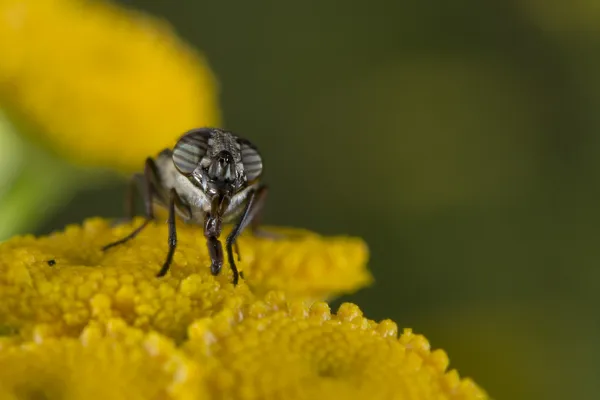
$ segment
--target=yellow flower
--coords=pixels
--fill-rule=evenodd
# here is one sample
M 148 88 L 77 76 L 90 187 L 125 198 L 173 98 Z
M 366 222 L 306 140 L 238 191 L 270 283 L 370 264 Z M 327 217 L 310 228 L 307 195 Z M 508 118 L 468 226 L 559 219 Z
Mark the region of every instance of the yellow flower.
M 204 59 L 177 37 L 165 22 L 103 2 L 79 0 L 0 0 L 0 104 L 32 134 L 36 135 L 62 155 L 80 164 L 112 167 L 128 171 L 141 169 L 144 158 L 170 146 L 181 133 L 193 127 L 219 124 L 219 113 L 216 101 L 216 86 L 214 78 Z
M 365 319 L 357 306 L 349 303 L 343 304 L 336 315 L 332 315 L 327 303 L 314 303 L 310 308 L 301 303 L 288 303 L 279 295 L 272 293 L 265 300 L 254 303 L 244 311 L 242 320 L 238 323 L 235 315 L 227 311 L 213 317 L 197 321 L 189 327 L 189 340 L 182 347 L 207 370 L 205 384 L 209 391 L 224 398 L 249 399 L 400 399 L 404 400 L 447 399 L 486 399 L 486 394 L 469 379 L 461 380 L 456 371 L 446 372 L 449 360 L 442 350 L 432 352 L 426 339 L 408 329 L 398 338 L 397 325 L 388 319 L 379 323 Z
M 112 228 L 106 220 L 93 219 L 46 237 L 17 237 L 0 245 L 0 398 L 91 399 L 145 399 L 149 398 L 182 399 L 222 398 L 243 399 L 327 399 L 336 398 L 421 400 L 432 399 L 486 399 L 486 394 L 469 379 L 461 380 L 455 371 L 447 372 L 448 358 L 442 350 L 432 352 L 426 339 L 407 330 L 398 338 L 396 325 L 390 321 L 375 322 L 364 318 L 358 306 L 344 303 L 334 316 L 326 303 L 312 301 L 316 296 L 329 296 L 355 289 L 370 279 L 365 269 L 367 248 L 358 238 L 322 237 L 302 230 L 278 229 L 286 235 L 276 240 L 242 235 L 239 241 L 243 259 L 239 264 L 248 279 L 233 287 L 229 270 L 214 278 L 210 273 L 206 244 L 197 227 L 180 224 L 178 231 L 179 243 L 170 274 L 161 279 L 154 277 L 166 254 L 166 229 L 163 223 L 150 226 L 131 242 L 102 253 L 101 246 L 130 232 L 142 220 Z M 271 274 L 280 275 L 278 280 L 268 280 Z
M 398 338 L 396 325 L 392 321 L 373 322 L 364 318 L 356 305 L 343 304 L 337 314 L 332 316 L 326 303 L 315 303 L 310 309 L 301 303 L 287 303 L 281 295 L 271 294 L 265 300 L 249 304 L 240 315 L 237 311 L 226 310 L 212 317 L 196 321 L 189 327 L 189 339 L 179 347 L 171 340 L 155 332 L 146 333 L 119 320 L 109 320 L 106 325 L 92 324 L 84 330 L 79 339 L 38 336 L 37 342 L 0 342 L 0 394 L 1 398 L 88 399 L 145 399 L 149 398 L 182 399 L 220 398 L 241 399 L 400 399 L 404 400 L 449 399 L 473 400 L 487 398 L 486 394 L 469 379 L 460 379 L 456 371 L 447 372 L 448 358 L 442 350 L 431 351 L 426 339 L 407 330 Z
M 102 253 L 102 246 L 130 233 L 142 220 L 112 228 L 106 220 L 90 219 L 82 226 L 70 226 L 64 232 L 37 239 L 31 236 L 14 238 L 0 245 L 0 320 L 8 327 L 29 336 L 34 325 L 40 323 L 56 333 L 75 335 L 90 321 L 118 317 L 137 327 L 156 330 L 176 338 L 184 337 L 186 327 L 193 319 L 210 315 L 220 310 L 236 308 L 271 289 L 284 289 L 290 298 L 319 299 L 352 291 L 370 282 L 370 276 L 366 270 L 367 248 L 360 239 L 341 237 L 326 238 L 300 230 L 285 230 L 286 238 L 274 240 L 256 238 L 245 233 L 238 239 L 242 259 L 238 266 L 244 271 L 246 279 L 236 289 L 230 284 L 231 274 L 227 263 L 217 278 L 210 274 L 210 261 L 205 240 L 200 227 L 178 223 L 178 245 L 169 274 L 160 280 L 156 278 L 167 253 L 167 226 L 161 223 L 151 224 L 139 236 L 128 243 Z
M 47 400 L 84 399 L 138 400 L 175 398 L 189 400 L 206 398 L 198 383 L 202 378 L 200 366 L 176 348 L 173 341 L 156 333 L 148 333 L 128 327 L 121 320 L 111 320 L 103 330 L 93 325 L 85 329 L 80 338 L 38 338 L 37 342 L 15 344 L 0 340 L 0 399 L 43 399 Z

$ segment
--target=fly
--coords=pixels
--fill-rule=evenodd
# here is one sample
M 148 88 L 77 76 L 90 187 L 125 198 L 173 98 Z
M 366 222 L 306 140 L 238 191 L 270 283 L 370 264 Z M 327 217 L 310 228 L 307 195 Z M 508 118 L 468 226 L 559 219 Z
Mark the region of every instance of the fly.
M 224 263 L 224 253 L 220 239 L 223 223 L 236 223 L 225 242 L 228 261 L 233 275 L 232 284 L 237 285 L 240 274 L 236 266 L 233 253 L 237 238 L 249 224 L 255 229 L 258 225 L 258 216 L 266 199 L 267 187 L 260 182 L 263 170 L 262 158 L 257 148 L 248 140 L 238 137 L 231 132 L 216 128 L 198 128 L 186 132 L 178 141 L 173 149 L 165 149 L 155 159 L 148 157 L 145 162 L 144 172 L 133 175 L 128 204 L 129 217 L 133 216 L 133 195 L 136 185 L 141 191 L 145 206 L 145 221 L 127 236 L 103 247 L 104 251 L 133 239 L 154 219 L 154 205 L 168 209 L 168 254 L 157 276 L 162 278 L 169 270 L 177 244 L 176 214 L 188 222 L 203 226 L 211 263 L 211 273 L 218 276 Z

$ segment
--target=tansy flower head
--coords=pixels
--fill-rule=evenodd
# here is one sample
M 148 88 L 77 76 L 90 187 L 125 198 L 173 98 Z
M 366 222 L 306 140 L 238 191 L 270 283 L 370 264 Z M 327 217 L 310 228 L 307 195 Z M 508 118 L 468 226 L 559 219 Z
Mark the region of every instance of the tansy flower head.
M 366 319 L 356 305 L 346 303 L 341 306 L 336 315 L 331 313 L 328 304 L 318 302 L 309 307 L 302 303 L 290 303 L 272 292 L 265 300 L 256 302 L 246 308 L 240 321 L 228 312 L 218 314 L 209 319 L 198 320 L 189 327 L 189 340 L 183 345 L 187 353 L 206 368 L 206 384 L 210 392 L 216 393 L 225 398 L 262 399 L 400 399 L 404 400 L 445 399 L 486 399 L 486 394 L 470 380 L 460 380 L 456 371 L 446 372 L 449 360 L 442 350 L 432 352 L 426 339 L 407 330 L 398 338 L 396 324 L 388 320 L 379 323 Z
M 391 320 L 378 323 L 365 319 L 356 305 L 344 304 L 334 316 L 325 303 L 316 303 L 310 308 L 302 303 L 288 303 L 278 294 L 270 294 L 263 300 L 244 306 L 241 313 L 225 310 L 211 317 L 196 321 L 189 328 L 189 339 L 180 346 L 162 335 L 129 327 L 123 320 L 110 320 L 103 324 L 94 323 L 85 328 L 79 339 L 38 336 L 36 342 L 0 342 L 0 392 L 1 396 L 41 397 L 48 400 L 70 398 L 103 399 L 155 398 L 176 399 L 227 398 L 234 399 L 400 399 L 405 400 L 486 399 L 486 394 L 469 379 L 460 379 L 456 371 L 447 372 L 448 358 L 442 350 L 431 351 L 426 339 L 407 330 L 398 338 L 396 325 Z
M 405 400 L 486 399 L 486 394 L 469 379 L 461 380 L 455 371 L 447 371 L 448 359 L 442 350 L 432 352 L 426 339 L 407 330 L 398 338 L 396 324 L 390 321 L 375 322 L 364 318 L 358 306 L 344 303 L 334 315 L 326 303 L 311 301 L 317 296 L 331 295 L 357 288 L 369 278 L 365 268 L 366 248 L 360 240 L 349 238 L 327 238 L 299 230 L 279 230 L 286 234 L 277 240 L 241 235 L 239 243 L 245 261 L 240 263 L 249 280 L 233 288 L 228 271 L 214 278 L 209 271 L 210 263 L 204 240 L 194 226 L 179 225 L 179 245 L 170 274 L 160 279 L 154 276 L 164 260 L 167 229 L 161 224 L 152 226 L 130 242 L 103 254 L 100 248 L 142 221 L 115 227 L 100 219 L 92 219 L 83 224 L 43 238 L 17 237 L 0 245 L 0 384 L 1 398 L 90 399 L 124 399 L 141 398 L 187 399 L 220 398 L 243 399 L 401 399 Z M 268 274 L 279 274 L 281 279 L 268 281 Z M 271 286 L 279 286 L 279 291 L 269 291 Z
M 146 334 L 142 331 L 128 327 L 122 320 L 111 320 L 101 327 L 93 325 L 86 328 L 79 338 L 51 338 L 41 337 L 35 342 L 13 344 L 0 340 L 0 399 L 39 399 L 52 400 L 75 399 L 109 399 L 113 400 L 128 399 L 200 399 L 208 397 L 198 383 L 202 376 L 200 366 L 177 349 L 173 341 L 156 333 Z
M 155 330 L 179 338 L 184 336 L 186 327 L 193 319 L 210 315 L 222 309 L 235 309 L 251 299 L 273 289 L 284 289 L 290 298 L 320 299 L 354 290 L 370 281 L 370 276 L 366 270 L 367 248 L 361 240 L 347 237 L 329 238 L 298 230 L 285 230 L 283 239 L 272 240 L 256 238 L 249 234 L 242 235 L 238 241 L 242 257 L 239 264 L 248 280 L 235 288 L 230 284 L 231 274 L 226 264 L 217 278 L 210 274 L 210 260 L 201 228 L 192 225 L 178 224 L 178 247 L 169 274 L 161 279 L 155 278 L 167 253 L 167 226 L 161 223 L 151 225 L 132 241 L 102 253 L 102 246 L 128 234 L 140 221 L 113 227 L 105 220 L 91 219 L 82 226 L 70 226 L 63 232 L 37 239 L 31 236 L 14 238 L 0 245 L 0 321 L 28 336 L 35 324 L 43 323 L 46 328 L 61 333 L 78 334 L 89 321 L 120 317 L 134 326 Z
M 129 171 L 138 170 L 146 157 L 172 145 L 180 134 L 191 127 L 217 124 L 219 119 L 215 80 L 204 59 L 180 40 L 165 23 L 136 12 L 125 10 L 106 2 L 91 0 L 0 0 L 0 104 L 33 134 L 37 135 L 62 155 L 81 164 L 106 166 Z

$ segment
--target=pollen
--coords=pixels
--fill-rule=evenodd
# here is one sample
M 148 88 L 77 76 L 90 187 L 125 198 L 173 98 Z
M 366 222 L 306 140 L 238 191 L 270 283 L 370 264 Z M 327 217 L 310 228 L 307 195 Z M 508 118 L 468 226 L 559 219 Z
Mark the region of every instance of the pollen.
M 220 119 L 216 81 L 204 57 L 180 39 L 166 22 L 104 1 L 60 0 L 0 0 L 0 103 L 19 128 L 67 159 L 82 165 L 108 167 L 128 172 L 137 170 L 147 156 L 155 155 L 163 149 L 172 146 L 179 135 L 191 127 L 218 124 Z
M 81 226 L 74 225 L 49 236 L 38 238 L 31 236 L 16 237 L 0 245 L 0 320 L 7 329 L 19 331 L 25 338 L 35 336 L 34 326 L 59 335 L 77 336 L 90 321 L 105 321 L 112 318 L 119 318 L 140 329 L 157 331 L 179 340 L 185 337 L 187 326 L 195 319 L 209 316 L 222 310 L 237 313 L 244 304 L 272 290 L 284 290 L 289 299 L 300 299 L 305 302 L 328 298 L 358 289 L 370 281 L 370 276 L 366 270 L 367 248 L 360 239 L 345 237 L 326 237 L 300 230 L 276 230 L 282 237 L 275 239 L 254 237 L 251 233 L 242 234 L 238 241 L 242 260 L 237 264 L 246 277 L 235 288 L 231 283 L 232 275 L 226 262 L 220 275 L 213 277 L 210 272 L 210 261 L 204 236 L 197 226 L 178 223 L 178 245 L 169 273 L 163 278 L 156 278 L 167 253 L 167 225 L 159 222 L 152 223 L 133 240 L 103 252 L 103 246 L 125 236 L 142 223 L 142 219 L 113 227 L 107 220 L 90 219 Z M 48 265 L 49 258 L 55 261 L 53 266 Z

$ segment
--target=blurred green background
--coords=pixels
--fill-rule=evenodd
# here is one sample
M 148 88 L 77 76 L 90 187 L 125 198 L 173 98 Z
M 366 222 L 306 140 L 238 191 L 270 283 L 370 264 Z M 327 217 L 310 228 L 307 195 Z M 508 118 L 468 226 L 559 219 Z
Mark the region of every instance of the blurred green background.
M 444 348 L 461 375 L 472 377 L 496 399 L 597 399 L 600 392 L 598 293 L 600 286 L 600 139 L 600 9 L 597 0 L 562 2 L 556 0 L 360 1 L 161 1 L 123 0 L 124 4 L 150 12 L 171 22 L 181 36 L 203 52 L 220 80 L 225 126 L 255 141 L 264 155 L 271 192 L 264 222 L 271 224 L 301 226 L 328 234 L 350 234 L 364 237 L 371 249 L 371 266 L 376 282 L 372 287 L 337 301 L 356 301 L 371 319 L 389 318 L 426 336 L 435 348 Z M 93 215 L 121 216 L 125 182 L 115 182 L 81 190 L 36 231 L 43 234 Z

